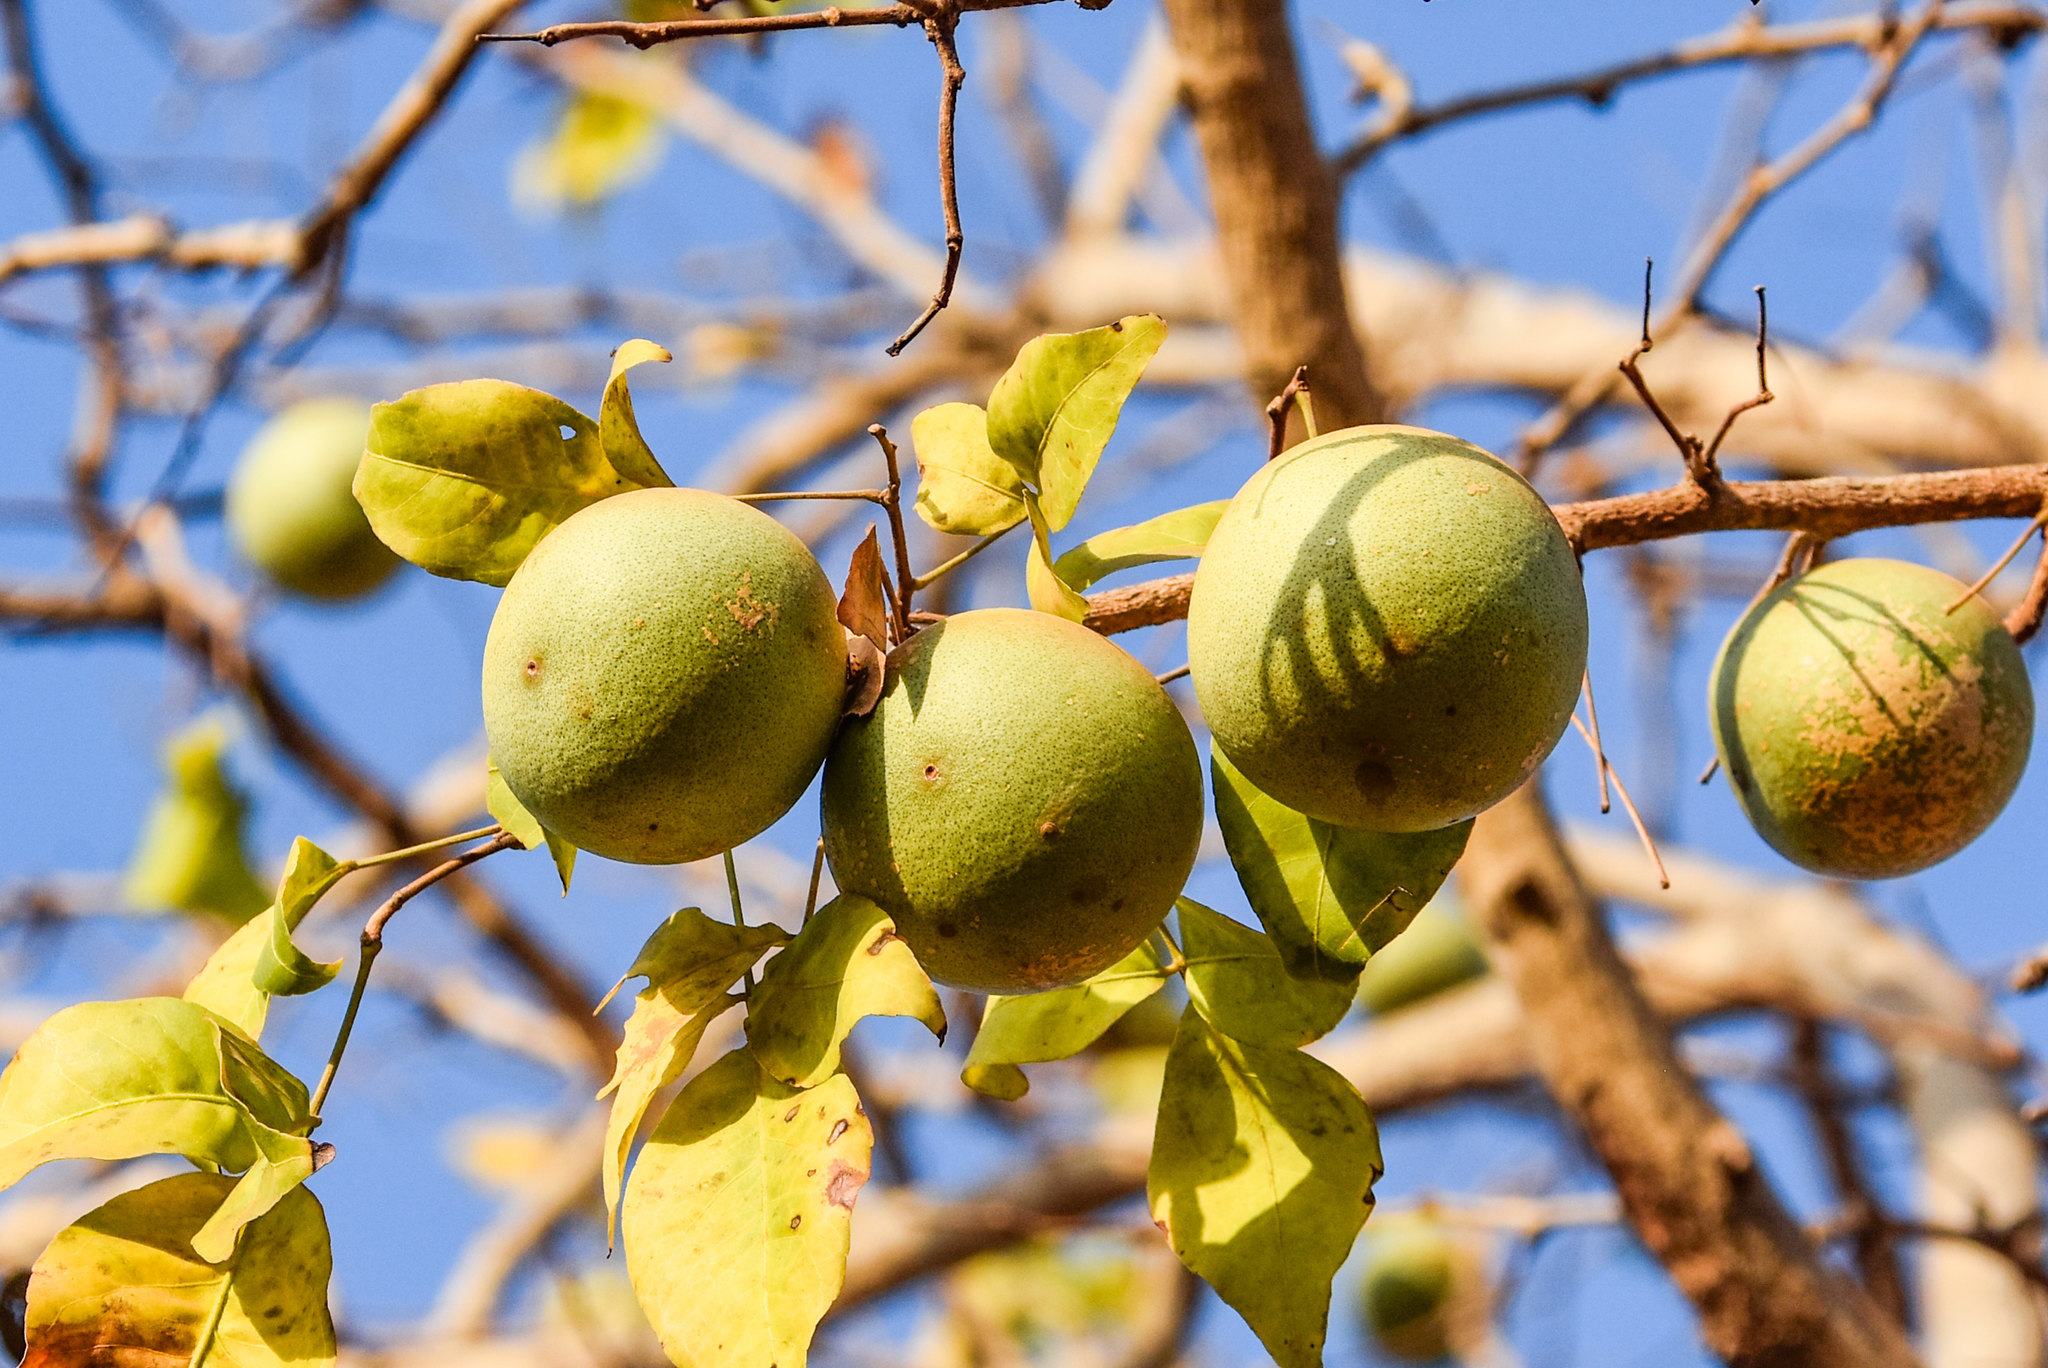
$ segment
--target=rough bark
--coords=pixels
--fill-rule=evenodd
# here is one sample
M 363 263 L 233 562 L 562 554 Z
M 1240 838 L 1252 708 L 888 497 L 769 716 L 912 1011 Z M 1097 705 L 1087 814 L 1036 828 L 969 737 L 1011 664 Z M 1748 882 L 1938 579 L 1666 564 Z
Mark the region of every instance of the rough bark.
M 1180 60 L 1185 93 L 1207 176 L 1224 274 L 1245 355 L 1245 378 L 1257 403 L 1278 394 L 1299 365 L 1309 365 L 1317 414 L 1324 429 L 1385 420 L 1385 403 L 1370 383 L 1364 355 L 1346 305 L 1339 242 L 1337 181 L 1317 146 L 1303 95 L 1286 0 L 1163 0 L 1170 36 Z
M 1480 817 L 1461 867 L 1462 885 L 1496 966 L 1513 983 L 1524 1010 L 1530 1048 L 1549 1090 L 1607 1168 L 1632 1227 L 1699 1312 L 1702 1339 L 1737 1368 L 1871 1368 L 1916 1362 L 1901 1328 L 1882 1315 L 1861 1288 L 1826 1267 L 1775 1196 L 1741 1133 L 1714 1108 L 1676 1054 L 1669 1032 L 1653 1011 L 1610 940 L 1599 907 L 1580 882 L 1533 784 Z

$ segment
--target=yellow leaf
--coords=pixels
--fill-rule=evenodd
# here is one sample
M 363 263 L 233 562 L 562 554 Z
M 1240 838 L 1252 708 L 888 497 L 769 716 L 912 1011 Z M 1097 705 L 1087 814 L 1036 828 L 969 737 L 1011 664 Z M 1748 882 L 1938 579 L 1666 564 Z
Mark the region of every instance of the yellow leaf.
M 659 115 L 641 103 L 605 93 L 585 91 L 571 96 L 560 110 L 550 131 L 521 151 L 512 168 L 514 201 L 538 211 L 551 212 L 567 207 L 587 207 L 652 175 L 665 148 L 667 135 Z
M 978 405 L 954 401 L 922 410 L 913 420 L 911 434 L 919 471 L 919 488 L 914 507 L 928 525 L 943 533 L 980 536 L 1004 530 L 1023 520 L 1025 513 L 1019 472 L 990 448 L 985 411 Z

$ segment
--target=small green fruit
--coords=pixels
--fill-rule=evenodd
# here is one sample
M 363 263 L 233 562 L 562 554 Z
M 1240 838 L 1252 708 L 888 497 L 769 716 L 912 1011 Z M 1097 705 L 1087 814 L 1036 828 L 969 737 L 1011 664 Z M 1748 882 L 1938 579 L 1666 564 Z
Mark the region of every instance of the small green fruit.
M 727 850 L 764 830 L 792 806 L 820 767 L 841 713 L 847 654 L 832 587 L 804 542 L 768 516 L 736 500 L 698 490 L 658 488 L 619 493 L 575 513 L 541 541 L 516 572 L 498 606 L 484 650 L 482 695 L 489 749 L 513 795 L 544 825 L 581 848 L 617 860 L 652 864 L 691 861 Z
M 1386 1014 L 1487 974 L 1489 965 L 1462 911 L 1456 910 L 1454 896 L 1444 892 L 1419 912 L 1408 927 L 1367 961 L 1358 981 L 1358 1002 L 1375 1014 Z
M 1721 647 L 1709 692 L 1717 752 L 1746 817 L 1772 847 L 1807 870 L 1842 878 L 1889 878 L 1917 872 L 1951 856 L 1987 829 L 2015 791 L 2029 755 L 2033 723 L 2032 691 L 2019 649 L 1996 615 L 1975 596 L 1949 614 L 1967 587 L 1946 574 L 1915 564 L 1875 558 L 1830 562 L 1779 588 L 1748 612 Z
M 1192 681 L 1216 741 L 1244 776 L 1282 803 L 1321 820 L 1371 830 L 1409 832 L 1437 829 L 1487 808 L 1517 788 L 1547 756 L 1568 723 L 1582 680 L 1589 632 L 1583 586 L 1573 552 L 1551 511 L 1526 481 L 1481 449 L 1444 434 L 1392 425 L 1327 433 L 1268 463 L 1239 491 L 1214 531 L 1196 574 L 1187 625 Z
M 1457 1349 L 1460 1304 L 1470 1298 L 1478 1279 L 1477 1260 L 1436 1222 L 1417 1215 L 1373 1221 L 1366 1233 L 1367 1255 L 1359 1292 L 1360 1311 L 1366 1327 L 1378 1347 L 1389 1356 L 1410 1362 L 1431 1363 L 1451 1357 Z
M 284 588 L 309 597 L 339 600 L 364 594 L 380 585 L 400 564 L 399 558 L 377 538 L 350 488 L 364 449 L 370 422 L 369 406 L 349 398 L 325 398 L 298 403 L 269 421 L 245 448 L 228 484 L 225 520 L 239 552 Z
M 927 971 L 940 982 L 984 992 L 1016 993 L 1071 985 L 1115 963 L 1160 925 L 1192 868 L 1202 826 L 1202 773 L 1191 735 L 1173 703 L 1145 669 L 1120 648 L 1077 624 L 1035 611 L 991 609 L 961 613 L 921 632 L 894 652 L 882 697 L 870 717 L 849 720 L 827 763 L 823 791 L 824 847 L 838 885 L 885 907 Z
M 170 739 L 163 750 L 166 783 L 149 810 L 125 875 L 123 894 L 128 905 L 142 910 L 204 912 L 241 924 L 268 907 L 271 895 L 250 869 L 241 843 L 248 802 L 227 775 L 220 759 L 228 738 L 219 718 L 207 716 Z

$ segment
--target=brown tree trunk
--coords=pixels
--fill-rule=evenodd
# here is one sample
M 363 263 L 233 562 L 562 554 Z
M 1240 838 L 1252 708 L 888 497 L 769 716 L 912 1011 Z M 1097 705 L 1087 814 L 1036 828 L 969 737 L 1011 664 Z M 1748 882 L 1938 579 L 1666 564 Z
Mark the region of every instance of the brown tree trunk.
M 1299 365 L 1308 364 L 1314 405 L 1322 429 L 1387 420 L 1384 401 L 1372 385 L 1346 301 L 1339 254 L 1337 183 L 1316 142 L 1303 95 L 1285 0 L 1162 0 L 1210 187 L 1218 243 L 1253 397 L 1262 404 L 1280 392 Z
M 1531 1051 L 1550 1091 L 1609 1171 L 1631 1225 L 1699 1312 L 1702 1339 L 1731 1364 L 1771 1368 L 1872 1368 L 1916 1362 L 1902 1331 L 1857 1285 L 1824 1266 L 1772 1191 L 1739 1130 L 1716 1110 L 1680 1061 L 1665 1026 L 1655 1017 L 1613 946 L 1599 909 L 1571 866 L 1534 783 L 1480 817 L 1460 867 L 1461 884 L 1497 968 L 1514 986 L 1527 1018 Z
M 1652 1015 L 1566 855 L 1532 784 L 1481 818 L 1463 862 L 1463 885 L 1529 1020 L 1532 1050 L 1551 1093 L 1608 1169 L 1636 1232 L 1696 1307 L 1705 1343 L 1737 1368 L 1907 1368 L 1916 1361 L 1900 1326 L 1883 1316 L 1860 1287 L 1826 1268 L 1769 1188 L 1740 1132 L 1717 1112 L 1677 1057 L 1668 1030 Z M 1325 428 L 1385 418 L 1382 401 L 1369 382 L 1343 291 L 1334 181 L 1313 142 L 1284 0 L 1163 0 L 1192 108 L 1250 383 L 1257 398 L 1277 393 L 1297 364 L 1309 363 L 1318 412 Z

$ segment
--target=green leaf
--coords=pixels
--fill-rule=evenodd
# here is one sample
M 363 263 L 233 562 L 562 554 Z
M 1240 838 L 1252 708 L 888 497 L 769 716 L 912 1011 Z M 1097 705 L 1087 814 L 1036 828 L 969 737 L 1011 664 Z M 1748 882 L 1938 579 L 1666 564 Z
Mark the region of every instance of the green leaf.
M 193 1249 L 192 1237 L 228 1196 L 231 1180 L 196 1172 L 175 1176 L 120 1195 L 61 1231 L 36 1261 L 27 1291 L 25 1363 L 41 1368 L 98 1368 L 102 1365 L 188 1365 L 192 1368 L 317 1368 L 335 1362 L 336 1338 L 328 1307 L 331 1253 L 324 1213 L 312 1193 L 297 1188 L 249 1227 L 230 1258 L 207 1260 Z
M 626 376 L 629 369 L 648 362 L 669 363 L 673 358 L 669 350 L 643 338 L 625 342 L 615 351 L 601 406 L 600 419 L 601 443 L 606 457 L 622 477 L 642 487 L 673 487 L 673 480 L 666 474 L 639 431 Z
M 981 1025 L 961 1076 L 968 1087 L 1009 1101 L 1024 1095 L 1022 1072 L 1007 1066 L 1068 1058 L 1088 1047 L 1128 1011 L 1160 989 L 1171 975 L 1150 940 L 1113 966 L 1072 987 L 1025 995 L 988 997 Z
M 373 408 L 368 447 L 355 477 L 353 489 L 378 536 L 401 556 L 437 575 L 504 586 L 534 545 L 549 531 L 580 509 L 611 495 L 644 486 L 620 473 L 605 456 L 597 423 L 547 393 L 502 381 L 482 379 L 425 387 Z
M 42 1023 L 0 1075 L 0 1188 L 10 1186 L 38 1165 L 60 1159 L 117 1160 L 171 1152 L 228 1171 L 248 1170 L 230 1218 L 206 1233 L 231 1240 L 233 1231 L 222 1227 L 254 1217 L 314 1169 L 307 1092 L 302 1084 L 221 1019 L 196 1004 L 175 998 L 147 998 L 67 1007 Z
M 768 1075 L 786 1084 L 804 1088 L 821 1082 L 839 1069 L 842 1042 L 858 1020 L 872 1015 L 907 1016 L 921 1020 L 942 1042 L 947 1024 L 935 988 L 886 913 L 869 899 L 843 893 L 818 911 L 789 945 L 769 961 L 749 1002 L 746 1031 L 750 1048 Z
M 656 169 L 667 141 L 667 129 L 658 112 L 642 103 L 601 91 L 578 91 L 564 102 L 550 131 L 521 150 L 512 166 L 513 198 L 522 206 L 550 213 L 566 207 L 587 208 L 648 177 Z
M 495 760 L 488 760 L 487 767 L 486 806 L 489 814 L 526 849 L 533 850 L 545 843 L 555 864 L 564 895 L 568 893 L 578 848 L 566 839 L 547 829 L 521 804 L 505 782 Z
M 148 810 L 125 876 L 123 895 L 127 904 L 140 909 L 211 913 L 241 925 L 260 912 L 268 901 L 265 886 L 251 871 L 242 840 L 248 801 L 227 775 L 221 759 L 228 744 L 228 730 L 220 717 L 211 713 L 169 739 L 163 750 L 165 785 Z
M 920 476 L 915 508 L 925 522 L 939 532 L 982 537 L 1012 527 L 1025 518 L 1022 486 L 1017 470 L 990 448 L 987 413 L 978 405 L 956 401 L 927 408 L 913 418 L 911 433 Z
M 872 1131 L 852 1084 L 841 1074 L 805 1091 L 786 1087 L 763 1074 L 750 1050 L 738 1049 L 723 1057 L 684 1087 L 635 1162 L 622 1220 L 628 1267 L 636 1294 L 672 1362 L 727 1368 L 804 1368 L 813 1330 L 842 1287 L 854 1199 L 870 1174 Z
M 1052 567 L 1061 580 L 1076 591 L 1084 591 L 1103 578 L 1125 569 L 1168 560 L 1199 558 L 1214 527 L 1231 501 L 1221 500 L 1192 506 L 1161 515 L 1142 523 L 1101 533 L 1062 554 Z
M 710 1022 L 733 1004 L 725 993 L 768 948 L 788 942 L 787 934 L 772 924 L 744 929 L 711 919 L 695 908 L 677 911 L 650 937 L 624 978 L 645 977 L 649 986 L 638 993 L 618 1050 L 614 1075 L 598 1093 L 599 1098 L 616 1093 L 608 1121 L 603 1174 L 608 1240 L 614 1228 L 626 1159 L 654 1094 L 683 1074 Z
M 990 395 L 987 430 L 990 445 L 1039 496 L 1051 531 L 1067 525 L 1117 424 L 1122 406 L 1166 336 L 1166 324 L 1154 314 L 1129 316 L 1105 327 L 1069 334 L 1046 334 L 1026 343 Z
M 1352 982 L 1297 978 L 1289 974 L 1272 939 L 1186 897 L 1177 900 L 1186 981 L 1191 1004 L 1215 1030 L 1247 1043 L 1283 1049 L 1302 1046 L 1325 1035 L 1347 1015 L 1354 999 Z
M 1034 497 L 1027 494 L 1026 499 L 1032 520 L 1033 538 L 1027 554 L 1026 578 L 1027 598 L 1033 609 L 1076 622 L 1084 621 L 1088 610 L 1087 600 L 1076 593 L 1059 578 L 1052 567 L 1046 526 Z
M 1247 780 L 1213 747 L 1211 766 L 1218 820 L 1226 847 L 1251 906 L 1274 941 L 1289 972 L 1298 977 L 1351 982 L 1367 959 L 1400 932 L 1441 886 L 1463 852 L 1472 824 L 1470 819 L 1430 833 L 1377 833 L 1314 820 L 1275 801 Z
M 292 940 L 292 934 L 308 912 L 354 865 L 336 860 L 302 836 L 294 840 L 285 871 L 266 919 L 270 933 L 258 955 L 253 974 L 254 986 L 268 994 L 289 996 L 308 993 L 326 985 L 338 974 L 342 961 L 314 962 Z
M 1187 1011 L 1168 1057 L 1147 1182 L 1150 1211 L 1182 1261 L 1245 1318 L 1280 1368 L 1320 1368 L 1332 1283 L 1372 1208 L 1372 1186 L 1383 1170 L 1376 1128 L 1364 1101 L 1341 1074 L 1305 1054 L 1237 1042 L 1210 1028 L 1198 1012 Z

